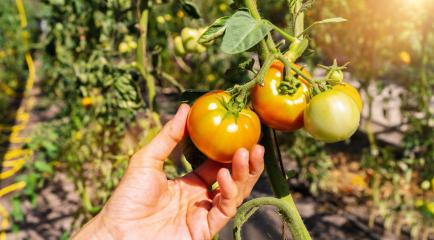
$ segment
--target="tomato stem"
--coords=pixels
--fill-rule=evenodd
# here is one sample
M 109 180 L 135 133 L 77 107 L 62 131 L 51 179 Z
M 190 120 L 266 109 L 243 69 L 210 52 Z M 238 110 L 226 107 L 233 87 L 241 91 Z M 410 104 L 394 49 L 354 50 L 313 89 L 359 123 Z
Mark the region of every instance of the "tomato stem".
M 293 239 L 304 239 L 302 240 L 310 239 L 310 235 L 298 231 L 292 223 L 298 221 L 297 217 L 293 214 L 297 212 L 297 209 L 292 208 L 292 206 L 287 204 L 281 199 L 270 197 L 263 197 L 254 199 L 244 204 L 239 210 L 235 219 L 234 224 L 234 240 L 241 240 L 241 227 L 245 222 L 258 208 L 262 206 L 269 205 L 277 207 L 279 211 L 282 215 L 285 222 L 289 224 L 289 229 L 293 235 Z M 285 200 L 294 202 L 293 201 L 292 197 L 289 194 Z
M 294 240 L 309 240 L 311 239 L 308 232 L 296 207 L 290 192 L 286 176 L 281 170 L 278 162 L 279 158 L 279 149 L 276 137 L 272 129 L 263 124 L 261 127 L 264 135 L 262 142 L 261 142 L 266 150 L 265 155 L 264 163 L 268 178 L 274 194 L 278 199 L 285 207 L 285 209 L 289 209 L 289 211 L 284 211 L 282 212 L 287 220 L 291 220 L 287 223 L 291 233 Z
M 241 85 L 236 85 L 232 88 L 228 90 L 229 93 L 234 96 L 239 94 L 242 92 L 248 92 L 257 84 L 262 85 L 266 74 L 275 59 L 273 54 L 269 54 L 267 58 L 256 76 L 251 80 Z
M 293 36 L 289 34 L 277 26 L 275 25 L 271 22 L 267 20 L 265 20 L 267 23 L 268 24 L 277 32 L 284 38 L 290 42 L 291 43 L 298 39 Z
M 295 72 L 296 74 L 300 76 L 304 79 L 310 84 L 312 85 L 314 84 L 314 80 L 305 74 L 299 69 L 297 67 L 295 64 L 290 62 L 284 55 L 279 53 L 280 54 L 276 54 L 276 58 L 283 62 L 287 76 L 291 76 L 291 70 Z

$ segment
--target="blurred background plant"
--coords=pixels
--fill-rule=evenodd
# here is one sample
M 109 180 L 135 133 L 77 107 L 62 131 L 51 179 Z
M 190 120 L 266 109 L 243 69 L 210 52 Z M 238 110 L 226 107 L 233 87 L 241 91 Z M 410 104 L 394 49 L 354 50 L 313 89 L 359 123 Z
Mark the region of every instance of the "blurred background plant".
M 27 182 L 25 189 L 13 195 L 11 209 L 17 232 L 19 223 L 26 221 L 26 214 L 20 206 L 29 200 L 36 209 L 38 195 L 59 175 L 66 175 L 80 199 L 74 217 L 75 221 L 64 237 L 98 212 L 122 176 L 129 158 L 136 149 L 150 140 L 174 111 L 183 89 L 211 89 L 222 88 L 248 80 L 250 63 L 245 61 L 250 54 L 232 56 L 220 52 L 218 45 L 204 46 L 196 42 L 204 27 L 215 19 L 233 12 L 231 0 L 202 1 L 134 0 L 39 0 L 25 2 L 31 37 L 31 50 L 38 64 L 37 102 L 32 114 L 31 140 L 27 147 L 35 153 L 18 178 Z M 380 219 L 386 228 L 399 234 L 406 226 L 413 237 L 427 237 L 434 226 L 434 130 L 433 115 L 434 58 L 433 1 L 427 0 L 358 1 L 354 0 L 316 0 L 314 7 L 309 7 L 313 1 L 306 1 L 306 15 L 308 24 L 323 19 L 338 16 L 348 19 L 347 23 L 315 26 L 310 35 L 315 43 L 309 47 L 317 51 L 308 51 L 301 60 L 315 73 L 321 72 L 316 65 L 319 61 L 331 63 L 335 56 L 340 64 L 351 61 L 346 79 L 358 83 L 364 98 L 363 123 L 358 133 L 348 142 L 328 145 L 313 140 L 305 133 L 279 134 L 282 152 L 292 169 L 287 176 L 302 183 L 315 196 L 330 194 L 337 199 L 352 195 L 369 209 L 368 219 L 371 226 Z M 19 28 L 19 20 L 13 0 L 0 1 L 0 104 L 0 157 L 7 149 L 8 131 L 1 127 L 13 124 L 16 109 L 19 105 L 27 73 Z M 286 0 L 259 1 L 263 16 L 277 25 L 287 27 L 290 17 Z M 167 173 L 174 177 L 184 172 L 176 156 L 166 164 Z

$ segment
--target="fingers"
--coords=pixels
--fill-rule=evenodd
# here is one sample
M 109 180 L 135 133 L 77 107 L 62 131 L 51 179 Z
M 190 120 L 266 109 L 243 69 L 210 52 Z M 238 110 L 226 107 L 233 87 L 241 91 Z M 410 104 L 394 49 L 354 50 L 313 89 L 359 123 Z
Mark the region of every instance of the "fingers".
M 244 149 L 239 149 L 234 156 L 232 164 L 232 176 L 227 169 L 223 168 L 218 171 L 217 177 L 217 181 L 219 185 L 219 189 L 213 200 L 213 206 L 208 214 L 208 222 L 210 229 L 210 234 L 213 235 L 217 233 L 236 213 L 236 209 L 250 193 L 253 187 L 259 178 L 264 168 L 263 155 L 264 157 L 264 147 L 257 145 L 252 148 L 250 153 Z
M 142 167 L 149 167 L 161 170 L 163 166 L 164 161 L 170 154 L 176 146 L 183 138 L 185 134 L 186 122 L 189 110 L 189 106 L 186 104 L 182 104 L 179 108 L 176 114 L 173 119 L 169 121 L 152 141 L 134 155 L 131 161 L 131 165 Z
M 231 176 L 228 169 L 222 168 L 218 173 L 217 177 L 217 181 L 219 185 L 219 189 L 220 193 L 215 196 L 213 200 L 213 206 L 210 210 L 207 218 L 211 237 L 213 236 L 224 227 L 224 226 L 236 213 L 236 208 L 237 206 L 236 201 L 238 194 L 237 186 Z
M 242 148 L 237 151 L 234 156 L 232 164 L 232 173 L 234 180 L 240 183 L 244 182 L 247 180 L 249 173 L 249 153 L 246 149 Z
M 222 164 L 211 160 L 207 160 L 207 161 L 186 176 L 186 177 L 191 178 L 199 178 L 202 183 L 206 186 L 210 186 L 216 181 L 218 172 L 221 168 L 225 167 L 225 164 Z
M 250 153 L 245 149 L 241 149 L 235 154 L 232 166 L 232 171 L 233 177 L 238 187 L 240 194 L 239 203 L 241 203 L 243 199 L 249 196 L 252 189 L 259 178 L 264 168 L 263 155 L 264 157 L 264 148 L 259 145 L 255 145 L 252 149 Z
M 255 145 L 251 151 L 251 153 L 249 161 L 249 174 L 252 178 L 252 176 L 256 177 L 255 176 L 259 177 L 263 171 L 264 169 L 264 159 L 263 161 L 264 153 L 265 151 L 263 146 L 259 145 Z

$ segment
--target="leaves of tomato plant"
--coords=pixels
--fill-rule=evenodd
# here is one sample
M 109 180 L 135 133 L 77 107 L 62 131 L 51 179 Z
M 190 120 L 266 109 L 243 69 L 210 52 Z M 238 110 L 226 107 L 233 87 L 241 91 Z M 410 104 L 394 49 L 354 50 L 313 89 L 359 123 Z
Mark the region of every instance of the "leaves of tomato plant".
M 201 17 L 200 16 L 198 9 L 193 3 L 183 0 L 180 1 L 183 10 L 190 16 L 197 19 Z
M 226 29 L 226 23 L 229 18 L 230 17 L 226 16 L 224 17 L 218 18 L 212 25 L 207 28 L 205 32 L 201 35 L 198 41 L 199 43 L 204 44 L 208 43 L 223 36 Z
M 195 100 L 210 91 L 204 90 L 198 90 L 188 89 L 183 92 L 182 91 L 181 98 L 181 102 L 188 103 L 188 104 L 192 104 Z
M 34 166 L 38 171 L 43 172 L 49 173 L 53 173 L 53 169 L 52 166 L 45 162 L 40 160 L 39 160 L 34 163 Z
M 243 52 L 251 48 L 257 44 L 269 33 L 272 28 L 268 23 L 267 25 L 264 21 L 254 19 L 250 14 L 244 11 L 238 11 L 232 16 L 228 19 L 226 25 L 226 29 L 221 47 L 222 51 L 229 54 L 235 54 Z
M 316 25 L 320 24 L 333 23 L 338 23 L 347 21 L 347 19 L 340 17 L 334 17 L 336 18 L 331 18 L 318 21 L 317 21 L 313 23 L 303 31 L 300 35 L 304 35 L 306 33 L 311 30 L 311 28 L 315 26 Z
M 344 18 L 340 17 L 337 17 L 333 18 L 326 19 L 319 21 L 315 22 L 316 24 L 331 23 L 336 23 L 348 21 Z

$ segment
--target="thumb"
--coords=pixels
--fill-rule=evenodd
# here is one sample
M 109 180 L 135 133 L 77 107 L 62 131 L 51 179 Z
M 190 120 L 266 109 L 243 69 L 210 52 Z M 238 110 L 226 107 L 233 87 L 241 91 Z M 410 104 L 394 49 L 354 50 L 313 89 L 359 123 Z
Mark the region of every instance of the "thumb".
M 182 104 L 179 108 L 176 114 L 173 119 L 169 121 L 151 142 L 136 153 L 132 158 L 130 164 L 135 167 L 144 168 L 153 168 L 157 170 L 162 170 L 164 162 L 179 142 L 183 139 L 185 134 L 187 117 L 189 112 L 190 107 L 186 104 Z

